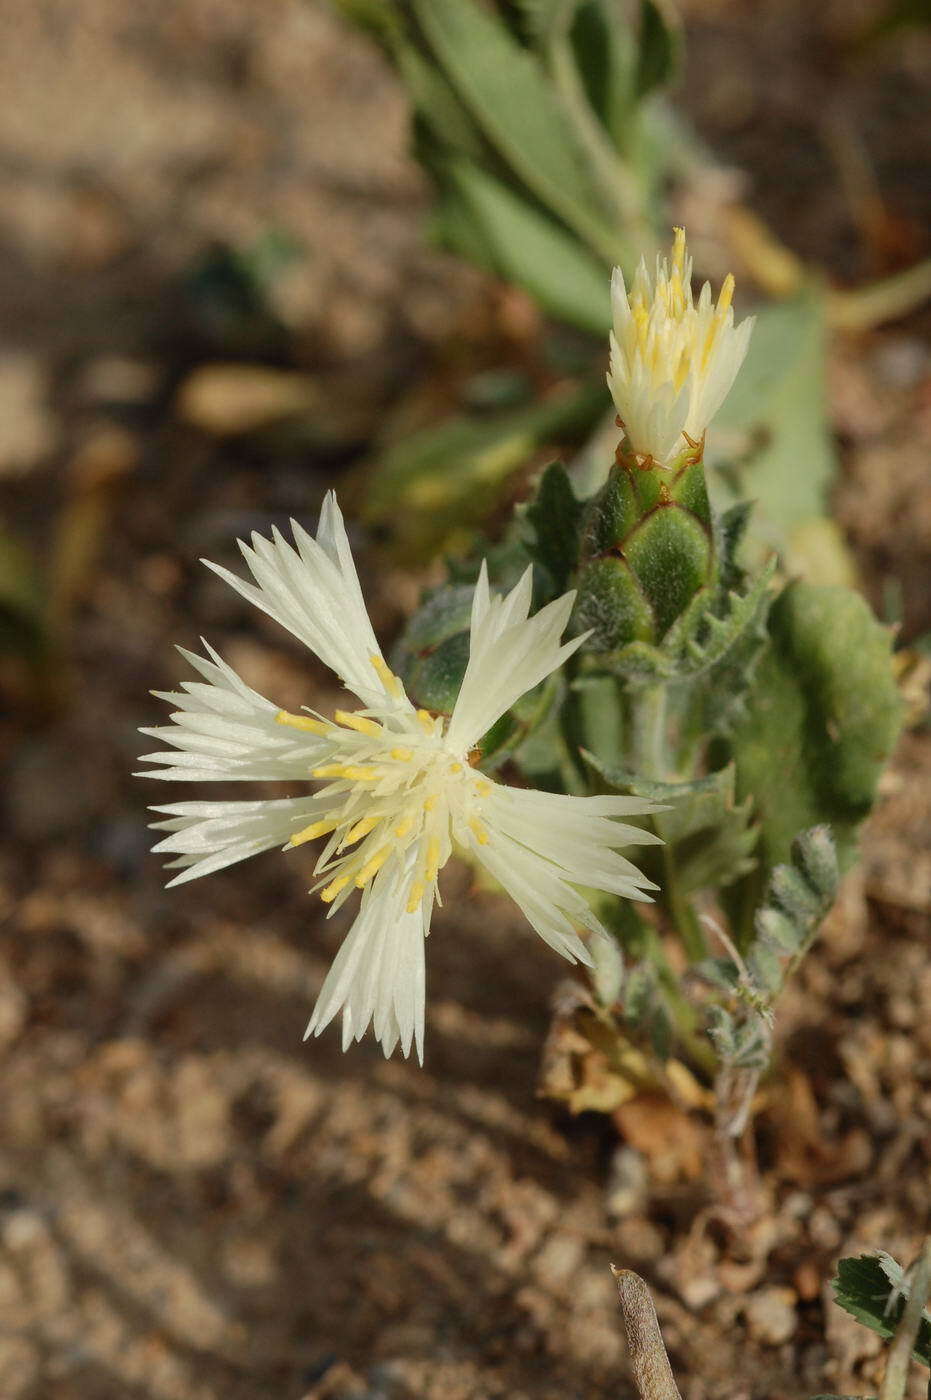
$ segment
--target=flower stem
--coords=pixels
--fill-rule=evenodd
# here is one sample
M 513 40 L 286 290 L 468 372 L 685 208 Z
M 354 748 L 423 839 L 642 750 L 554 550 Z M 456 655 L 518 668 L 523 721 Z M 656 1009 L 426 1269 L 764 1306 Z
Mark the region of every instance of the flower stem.
M 667 687 L 660 682 L 639 690 L 632 696 L 630 753 L 633 770 L 638 776 L 659 781 L 670 781 L 667 757 Z M 662 848 L 663 876 L 662 897 L 668 909 L 690 961 L 694 963 L 704 959 L 708 952 L 706 939 L 694 907 L 680 889 L 671 847 L 667 844 Z M 654 818 L 657 834 L 665 836 L 663 816 Z

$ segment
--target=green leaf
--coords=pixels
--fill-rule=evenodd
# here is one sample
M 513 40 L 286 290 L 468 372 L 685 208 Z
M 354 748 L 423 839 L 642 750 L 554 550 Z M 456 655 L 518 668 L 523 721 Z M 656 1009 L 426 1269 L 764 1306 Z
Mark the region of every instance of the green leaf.
M 636 95 L 641 100 L 654 90 L 670 83 L 677 69 L 681 45 L 681 34 L 671 15 L 655 0 L 641 0 L 638 57 L 635 84 Z
M 572 136 L 558 101 L 537 58 L 519 45 L 497 18 L 470 0 L 412 0 L 413 8 L 430 48 L 474 119 L 528 189 L 608 258 L 612 258 L 618 241 L 597 194 L 585 158 Z
M 611 141 L 619 151 L 628 154 L 632 145 L 636 145 L 639 125 L 635 85 L 638 56 L 636 38 L 632 27 L 613 0 L 588 0 L 578 8 L 571 36 L 576 67 L 582 80 L 588 101 L 605 128 Z
M 407 40 L 399 38 L 393 47 L 399 74 L 404 81 L 423 129 L 418 143 L 420 156 L 431 169 L 430 141 L 424 139 L 427 132 L 443 153 L 455 152 L 479 161 L 487 155 L 487 148 L 472 118 L 438 68 Z
M 663 649 L 673 660 L 676 676 L 683 679 L 693 679 L 721 666 L 738 643 L 748 634 L 759 635 L 770 603 L 770 586 L 775 570 L 775 560 L 771 560 L 745 592 L 731 590 L 723 594 L 715 605 L 707 592 L 697 596 L 692 606 L 684 612 L 664 639 Z
M 393 39 L 402 31 L 403 27 L 397 0 L 334 0 L 335 6 L 349 21 L 370 32 L 381 41 Z
M 876 621 L 864 599 L 848 589 L 792 582 L 775 601 L 769 615 L 769 644 L 757 666 L 745 716 L 736 727 L 730 742 L 737 766 L 739 796 L 751 796 L 762 824 L 762 846 L 769 868 L 787 858 L 794 833 L 824 822 L 830 823 L 845 868 L 853 858 L 857 828 L 872 806 L 881 771 L 893 748 L 901 723 L 901 706 L 892 671 L 890 633 Z
M 544 46 L 554 34 L 564 32 L 571 24 L 581 0 L 516 0 L 525 18 L 527 29 L 536 43 Z
M 568 473 L 561 463 L 555 462 L 547 466 L 540 478 L 534 498 L 521 512 L 526 527 L 523 532 L 525 546 L 533 561 L 544 569 L 550 581 L 553 596 L 565 592 L 578 564 L 579 540 L 579 524 L 583 507 L 575 495 Z
M 603 336 L 610 326 L 609 283 L 604 266 L 590 255 L 571 233 L 476 164 L 459 158 L 438 165 L 438 178 L 452 187 L 460 208 L 473 221 L 492 270 L 502 278 L 526 289 L 548 313 L 567 323 Z
M 835 1301 L 846 1311 L 871 1330 L 886 1338 L 893 1336 L 905 1307 L 908 1285 L 904 1280 L 904 1271 L 891 1256 L 879 1250 L 876 1255 L 865 1255 L 843 1258 L 838 1262 L 836 1275 L 832 1282 Z M 912 1356 L 915 1360 L 926 1367 L 931 1367 L 931 1322 L 925 1315 L 921 1323 Z
M 583 384 L 554 394 L 540 403 L 488 417 L 459 417 L 412 435 L 389 448 L 369 473 L 361 504 L 364 516 L 371 524 L 390 520 L 398 546 L 410 557 L 426 558 L 444 546 L 463 543 L 473 526 L 499 503 L 508 478 L 544 445 L 575 441 L 600 417 L 609 395 L 601 384 Z
M 654 824 L 657 832 L 670 847 L 678 889 L 683 893 L 730 884 L 754 866 L 753 852 L 759 833 L 752 822 L 752 805 L 748 800 L 738 804 L 735 797 L 735 777 L 733 764 L 703 778 L 682 782 L 667 782 L 645 779 L 620 766 L 605 762 L 586 750 L 582 757 L 611 788 L 667 804 L 669 810 L 655 815 Z

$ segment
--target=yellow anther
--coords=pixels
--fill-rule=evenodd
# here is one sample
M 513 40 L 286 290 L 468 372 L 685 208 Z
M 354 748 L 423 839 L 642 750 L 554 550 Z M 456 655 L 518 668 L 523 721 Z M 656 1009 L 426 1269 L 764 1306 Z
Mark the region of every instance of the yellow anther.
M 288 844 L 293 848 L 308 841 L 313 840 L 335 829 L 338 824 L 334 821 L 323 819 L 312 824 L 292 835 Z
M 387 845 L 378 850 L 363 867 L 355 879 L 356 888 L 362 889 L 382 866 L 391 853 L 391 846 Z
M 346 846 L 354 843 L 370 833 L 379 824 L 379 818 L 370 817 L 361 820 L 353 826 L 343 839 Z
M 347 874 L 336 878 L 320 892 L 321 900 L 326 903 L 332 902 L 336 897 L 350 882 L 350 878 Z
M 372 654 L 369 659 L 387 693 L 395 698 L 399 698 L 403 693 L 403 687 L 398 677 L 393 673 L 380 655 Z
M 301 731 L 311 732 L 323 736 L 330 733 L 332 727 L 321 721 L 305 715 L 297 715 L 281 710 L 276 714 L 275 718 L 277 723 L 291 727 Z
M 426 877 L 428 881 L 433 881 L 438 873 L 440 852 L 440 845 L 438 839 L 434 837 L 429 840 L 427 848 L 426 867 Z
M 432 734 L 434 730 L 434 719 L 427 710 L 421 708 L 417 710 L 416 715 L 419 722 L 427 734 Z
M 402 839 L 409 834 L 413 827 L 414 823 L 412 818 L 404 818 L 394 829 L 394 834 L 398 839 Z
M 489 838 L 486 830 L 477 818 L 471 817 L 468 822 L 469 827 L 479 844 L 485 846 L 488 842 Z
M 686 237 L 684 227 L 675 227 L 672 254 L 672 260 L 673 268 L 681 274 L 684 269 L 686 250 Z
M 410 749 L 402 747 L 395 747 L 390 752 L 391 759 L 406 762 L 410 761 L 413 755 Z
M 454 762 L 450 767 L 450 772 L 453 774 L 460 774 L 463 770 L 463 764 L 459 762 Z
M 378 776 L 376 768 L 354 765 L 328 764 L 312 770 L 312 777 L 317 778 L 327 778 L 332 777 L 349 779 L 355 781 L 369 781 Z
M 432 812 L 437 805 L 438 799 L 437 795 L 431 795 L 426 798 L 423 803 L 423 808 L 425 812 Z
M 335 720 L 342 725 L 372 737 L 379 737 L 381 733 L 381 726 L 371 719 L 352 712 L 341 710 L 336 710 L 334 716 Z
M 490 796 L 493 790 L 493 786 L 489 781 L 482 779 L 476 783 L 476 791 L 480 797 L 484 798 Z
M 717 315 L 724 316 L 731 305 L 735 286 L 735 280 L 732 274 L 728 273 L 723 282 L 719 296 L 717 306 Z
M 424 885 L 420 882 L 416 882 L 411 887 L 406 907 L 407 913 L 415 913 L 422 900 L 424 892 Z

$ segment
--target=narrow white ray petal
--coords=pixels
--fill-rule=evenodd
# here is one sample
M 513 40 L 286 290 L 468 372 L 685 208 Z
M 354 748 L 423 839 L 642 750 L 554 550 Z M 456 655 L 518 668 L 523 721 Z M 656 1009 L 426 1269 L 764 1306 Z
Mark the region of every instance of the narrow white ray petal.
M 577 931 L 577 926 L 588 927 L 597 922 L 579 895 L 541 858 L 531 856 L 507 837 L 499 833 L 491 836 L 486 844 L 473 846 L 473 855 L 501 885 L 522 911 L 533 928 L 546 943 L 569 961 L 591 964 L 592 959 Z
M 628 815 L 653 811 L 657 805 L 640 799 L 578 798 L 513 789 L 496 784 L 486 803 L 486 825 L 490 831 L 499 832 L 551 865 L 566 881 L 635 899 L 650 899 L 644 891 L 657 888 L 636 866 L 619 853 L 617 847 L 630 844 L 658 844 L 660 839 L 652 833 L 598 814 L 597 807 L 586 806 L 587 802 L 605 807 L 606 803 L 639 804 Z M 539 800 L 552 796 L 558 797 L 554 804 Z
M 385 705 L 385 694 L 371 658 L 383 659 L 364 604 L 343 521 L 331 492 L 325 501 L 316 540 L 292 520 L 295 547 L 276 528 L 270 541 L 256 534 L 248 545 L 240 541 L 241 552 L 255 582 L 245 581 L 222 566 L 202 561 L 247 600 L 303 642 L 367 705 Z M 402 708 L 409 702 L 399 697 L 396 704 Z
M 470 657 L 449 725 L 447 740 L 452 749 L 466 750 L 472 747 L 500 716 L 520 698 L 560 666 L 585 641 L 583 636 L 560 646 L 559 640 L 571 613 L 576 593 L 571 592 L 552 602 L 531 618 L 526 618 L 525 610 L 529 603 L 529 578 L 527 574 L 505 600 L 493 600 L 470 640 Z M 495 604 L 501 603 L 509 619 L 503 627 Z
M 403 1055 L 408 1056 L 413 1045 L 422 1064 L 425 997 L 424 941 L 429 921 L 429 911 L 422 905 L 413 913 L 406 912 L 405 869 L 393 864 L 382 869 L 364 893 L 359 913 L 340 946 L 320 993 L 305 1036 L 319 1035 L 339 1012 L 343 1014 L 343 1048 L 354 1039 L 361 1039 L 370 1024 L 387 1057 L 400 1041 Z
M 144 728 L 139 731 L 173 748 L 145 754 L 141 761 L 154 766 L 139 776 L 186 781 L 273 780 L 306 779 L 326 746 L 317 736 L 278 724 L 279 707 L 248 686 L 205 642 L 210 661 L 179 648 L 182 654 L 203 678 L 203 682 L 185 682 L 179 692 L 156 693 L 175 707 L 170 725 Z
M 472 636 L 476 635 L 489 610 L 491 599 L 488 576 L 487 561 L 483 559 L 480 568 L 479 576 L 475 586 L 471 611 L 470 632 Z
M 166 815 L 169 819 L 151 824 L 153 829 L 169 832 L 153 847 L 154 853 L 175 855 L 179 858 L 172 863 L 185 867 L 169 884 L 176 885 L 215 871 L 258 853 L 285 844 L 295 832 L 322 816 L 321 804 L 311 796 L 305 798 L 241 802 L 185 802 L 151 807 L 152 811 Z

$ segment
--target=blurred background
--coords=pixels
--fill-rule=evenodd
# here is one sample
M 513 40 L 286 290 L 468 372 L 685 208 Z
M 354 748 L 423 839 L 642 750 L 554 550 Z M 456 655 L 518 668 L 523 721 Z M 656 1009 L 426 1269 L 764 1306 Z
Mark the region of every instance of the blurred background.
M 130 775 L 161 708 L 149 688 L 172 689 L 183 668 L 172 647 L 206 636 L 253 686 L 290 709 L 336 702 L 332 681 L 291 638 L 245 607 L 196 560 L 232 561 L 235 535 L 315 513 L 331 485 L 347 507 L 375 626 L 389 642 L 440 567 L 430 559 L 481 524 L 493 538 L 535 471 L 559 452 L 575 453 L 594 423 L 586 375 L 604 372 L 605 342 L 550 317 L 531 293 L 431 244 L 434 190 L 412 155 L 406 87 L 371 35 L 326 0 L 39 0 L 0 7 L 0 671 L 3 841 L 0 862 L 0 1394 L 7 1400 L 253 1400 L 625 1396 L 623 1352 L 608 1260 L 641 1269 L 654 1285 L 667 1339 L 689 1396 L 782 1397 L 869 1386 L 880 1341 L 825 1304 L 824 1284 L 839 1253 L 876 1244 L 911 1257 L 931 1207 L 930 740 L 923 697 L 931 622 L 931 319 L 919 268 L 931 252 L 931 26 L 923 0 L 686 0 L 664 112 L 688 134 L 689 167 L 672 171 L 661 223 L 686 220 L 703 276 L 735 270 L 743 309 L 794 287 L 798 260 L 831 295 L 817 433 L 829 530 L 779 518 L 780 476 L 770 463 L 771 530 L 790 530 L 798 568 L 856 579 L 897 634 L 911 717 L 855 875 L 785 1014 L 785 1085 L 762 1130 L 774 1211 L 729 1274 L 711 1270 L 714 1241 L 688 1236 L 702 1202 L 702 1142 L 658 1111 L 625 1125 L 626 1148 L 603 1120 L 571 1119 L 535 1096 L 554 989 L 565 973 L 513 910 L 452 865 L 429 949 L 428 1066 L 385 1061 L 370 1041 L 341 1056 L 335 1033 L 303 1046 L 305 1020 L 346 921 L 321 925 L 305 851 L 258 860 L 166 894 L 144 807 L 165 795 Z M 842 295 L 879 284 L 874 302 Z

